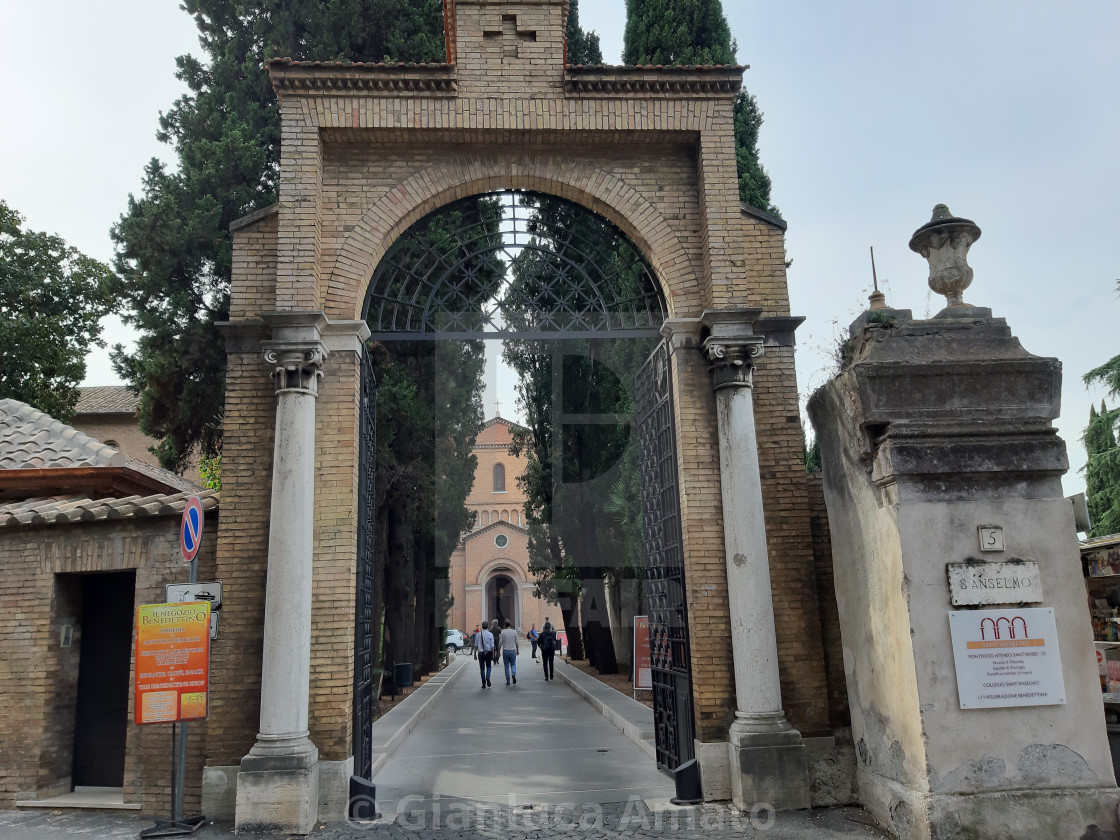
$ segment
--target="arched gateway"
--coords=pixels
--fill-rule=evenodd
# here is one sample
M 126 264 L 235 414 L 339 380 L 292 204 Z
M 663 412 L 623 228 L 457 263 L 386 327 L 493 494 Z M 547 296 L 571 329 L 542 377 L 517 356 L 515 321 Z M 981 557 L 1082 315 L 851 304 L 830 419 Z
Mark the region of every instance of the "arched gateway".
M 572 67 L 564 65 L 567 0 L 447 0 L 449 64 L 385 65 L 273 62 L 269 70 L 283 113 L 279 204 L 235 223 L 222 502 L 217 567 L 226 589 L 221 635 L 213 647 L 212 713 L 206 727 L 203 797 L 207 815 L 236 817 L 237 826 L 305 833 L 316 820 L 343 817 L 350 774 L 361 771 L 363 724 L 355 719 L 354 691 L 363 681 L 361 572 L 355 561 L 372 537 L 360 513 L 372 466 L 362 422 L 373 391 L 362 375 L 367 316 L 384 340 L 396 331 L 476 335 L 481 302 L 468 285 L 426 286 L 430 271 L 392 282 L 393 249 L 411 227 L 434 211 L 474 196 L 517 190 L 592 211 L 629 242 L 649 284 L 611 290 L 613 313 L 567 298 L 563 271 L 547 289 L 585 329 L 658 333 L 666 338 L 641 375 L 638 411 L 646 465 L 680 480 L 642 483 L 652 611 L 688 613 L 687 627 L 667 619 L 655 643 L 655 667 L 692 678 L 664 682 L 657 710 L 659 756 L 668 767 L 695 755 L 706 798 L 800 808 L 810 804 L 803 733 L 829 734 L 838 645 L 827 660 L 801 449 L 789 311 L 784 272 L 783 222 L 738 202 L 732 111 L 743 68 Z M 573 326 L 518 320 L 534 308 L 510 306 L 493 323 L 555 331 Z

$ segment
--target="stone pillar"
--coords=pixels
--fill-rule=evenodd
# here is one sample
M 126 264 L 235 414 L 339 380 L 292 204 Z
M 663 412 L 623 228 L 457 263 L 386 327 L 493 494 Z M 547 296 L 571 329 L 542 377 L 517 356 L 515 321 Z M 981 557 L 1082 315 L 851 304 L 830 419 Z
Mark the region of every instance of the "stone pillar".
M 808 408 L 820 443 L 861 802 L 903 840 L 960 837 L 1112 838 L 1120 836 L 1114 780 L 1071 503 L 1062 496 L 1061 476 L 1068 468 L 1065 449 L 1052 424 L 1059 412 L 1061 373 L 1059 360 L 1031 356 L 991 310 L 965 303 L 962 295 L 973 277 L 964 257 L 981 232 L 939 204 L 932 220 L 917 231 L 910 246 L 930 260 L 930 287 L 948 297 L 948 306 L 931 320 L 914 319 L 909 310 L 872 308 L 852 324 L 842 372 L 813 395 Z M 995 623 L 1018 624 L 1003 635 Z
M 311 632 L 314 506 L 315 416 L 317 385 L 328 352 L 320 337 L 327 320 L 321 313 L 273 313 L 264 317 L 273 328 L 273 339 L 264 343 L 264 361 L 271 366 L 277 398 L 263 648 L 260 728 L 256 744 L 242 760 L 237 782 L 236 830 L 302 834 L 310 833 L 318 816 L 319 784 L 318 750 L 308 737 L 308 708 Z
M 700 322 L 707 333 L 701 345 L 709 361 L 717 409 L 726 568 L 737 707 L 729 735 L 732 800 L 737 807 L 747 809 L 764 802 L 780 810 L 809 808 L 810 798 L 806 755 L 800 734 L 787 720 L 782 706 L 775 625 L 753 404 L 753 359 L 763 352 L 764 337 L 753 330 L 761 310 L 754 309 L 705 312 Z

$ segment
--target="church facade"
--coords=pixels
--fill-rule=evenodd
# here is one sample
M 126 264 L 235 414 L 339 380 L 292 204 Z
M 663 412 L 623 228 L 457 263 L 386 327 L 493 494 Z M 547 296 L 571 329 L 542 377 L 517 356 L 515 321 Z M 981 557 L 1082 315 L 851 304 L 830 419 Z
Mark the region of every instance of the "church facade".
M 558 620 L 558 607 L 550 613 L 545 601 L 534 596 L 533 576 L 529 570 L 528 537 L 524 515 L 525 495 L 518 482 L 525 470 L 525 457 L 510 454 L 512 423 L 499 416 L 487 421 L 477 438 L 473 453 L 477 460 L 475 481 L 465 505 L 475 513 L 474 527 L 465 534 L 450 559 L 449 581 L 452 604 L 448 617 L 449 626 L 471 633 L 476 625 L 496 618 L 502 626 L 507 619 L 523 635 L 534 623 L 539 630 L 546 615 Z

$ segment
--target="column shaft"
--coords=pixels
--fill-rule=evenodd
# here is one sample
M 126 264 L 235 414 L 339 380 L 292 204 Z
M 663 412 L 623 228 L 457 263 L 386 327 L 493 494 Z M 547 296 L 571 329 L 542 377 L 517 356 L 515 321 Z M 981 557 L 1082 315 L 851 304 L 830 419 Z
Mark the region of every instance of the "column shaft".
M 737 383 L 716 390 L 727 577 L 737 700 L 737 726 L 747 725 L 752 731 L 772 731 L 775 723 L 782 729 L 788 729 L 782 710 L 776 638 L 751 387 Z
M 268 567 L 265 614 L 260 729 L 261 739 L 304 738 L 308 733 L 308 707 L 312 594 L 315 424 L 315 394 L 289 388 L 278 392 Z

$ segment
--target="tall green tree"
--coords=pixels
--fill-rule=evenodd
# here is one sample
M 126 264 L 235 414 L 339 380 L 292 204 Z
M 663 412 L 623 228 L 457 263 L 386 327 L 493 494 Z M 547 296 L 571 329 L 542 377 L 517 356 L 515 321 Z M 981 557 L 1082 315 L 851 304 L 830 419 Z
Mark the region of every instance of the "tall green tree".
M 625 31 L 623 61 L 629 65 L 720 65 L 735 64 L 737 46 L 732 38 L 720 0 L 626 0 L 627 20 Z M 734 106 L 734 128 L 740 199 L 751 206 L 777 214 L 777 209 L 771 202 L 771 180 L 759 160 L 758 135 L 763 119 L 755 98 L 744 90 L 739 93 Z
M 617 673 L 616 651 L 606 597 L 608 588 L 618 598 L 621 580 L 636 578 L 636 541 L 626 525 L 638 518 L 613 507 L 620 494 L 636 505 L 638 493 L 631 424 L 620 419 L 633 414 L 632 376 L 651 350 L 650 341 L 601 338 L 589 334 L 586 339 L 505 341 L 502 358 L 518 375 L 518 404 L 527 418 L 526 428 L 514 432 L 514 452 L 526 456 L 526 471 L 520 482 L 527 496 L 525 511 L 529 533 L 530 567 L 541 595 L 559 604 L 573 655 L 579 659 L 581 641 L 590 662 L 603 673 Z M 521 325 L 512 312 L 508 321 L 529 331 L 542 316 L 537 302 L 548 297 L 539 292 L 559 282 L 575 285 L 570 294 L 595 299 L 591 277 L 610 278 L 610 297 L 631 301 L 648 291 L 646 271 L 635 250 L 617 229 L 599 216 L 552 197 L 534 196 L 522 200 L 533 212 L 527 229 L 533 237 L 552 243 L 552 248 L 525 248 L 512 264 L 513 280 L 506 299 L 528 301 Z M 612 416 L 614 422 L 562 422 L 560 418 Z M 578 602 L 580 625 L 574 624 Z
M 113 291 L 131 307 L 122 317 L 141 333 L 134 352 L 117 347 L 113 357 L 119 373 L 140 395 L 140 428 L 160 441 L 158 453 L 163 466 L 181 471 L 195 451 L 211 456 L 220 451 L 225 362 L 224 343 L 214 324 L 228 317 L 232 248 L 229 223 L 276 200 L 279 157 L 279 110 L 264 67 L 269 58 L 287 56 L 299 59 L 441 61 L 444 57 L 441 0 L 185 0 L 182 7 L 196 18 L 204 59 L 185 54 L 177 59 L 177 76 L 189 89 L 159 120 L 158 138 L 174 148 L 178 164 L 173 171 L 154 159 L 146 167 L 141 196 L 130 197 L 127 210 L 111 233 L 118 249 L 115 262 L 119 279 Z
M 1083 440 L 1088 457 L 1084 471 L 1086 479 L 1086 493 L 1091 525 L 1090 537 L 1120 533 L 1120 447 L 1117 442 L 1117 425 L 1120 420 L 1120 409 L 1109 410 L 1102 399 L 1100 413 L 1091 407 L 1089 424 L 1084 433 Z M 1097 384 L 1105 386 L 1110 397 L 1120 397 L 1120 354 L 1085 374 L 1082 379 L 1087 386 Z M 1117 281 L 1117 293 L 1120 294 L 1120 281 Z
M 1087 463 L 1083 469 L 1086 481 L 1086 494 L 1091 526 L 1088 536 L 1093 537 L 1120 533 L 1120 446 L 1117 441 L 1117 425 L 1120 420 L 1120 409 L 1108 409 L 1102 400 L 1100 412 L 1091 406 L 1089 422 L 1083 437 L 1087 455 Z
M 579 25 L 578 0 L 571 0 L 566 32 L 567 44 L 567 63 L 574 65 L 594 65 L 604 63 L 598 34 L 593 31 L 586 31 Z
M 102 263 L 84 255 L 57 236 L 24 229 L 22 217 L 0 199 L 0 382 L 0 398 L 10 398 L 25 402 L 64 422 L 71 419 L 79 396 L 78 387 L 86 372 L 85 357 L 92 346 L 102 347 L 100 319 L 111 311 L 110 269 Z

